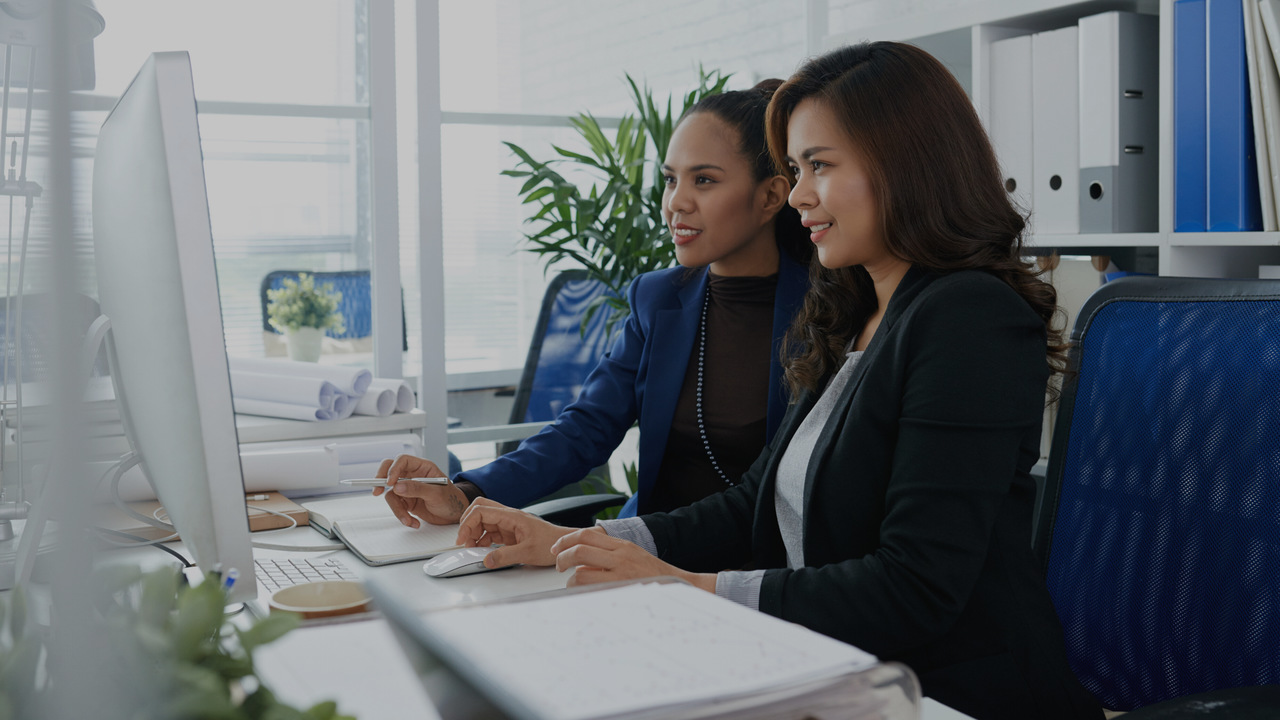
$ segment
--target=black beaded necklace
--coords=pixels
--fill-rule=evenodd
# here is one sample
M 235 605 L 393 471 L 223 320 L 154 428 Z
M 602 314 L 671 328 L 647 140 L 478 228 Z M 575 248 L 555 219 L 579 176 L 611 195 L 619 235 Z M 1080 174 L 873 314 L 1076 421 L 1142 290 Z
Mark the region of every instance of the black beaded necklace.
M 706 453 L 713 467 L 720 478 L 728 485 L 734 485 L 720 466 L 712 450 L 707 433 L 704 419 L 703 404 L 704 361 L 705 357 L 707 313 L 711 291 L 709 284 L 704 299 L 699 330 L 699 348 L 696 393 L 696 416 L 699 433 Z

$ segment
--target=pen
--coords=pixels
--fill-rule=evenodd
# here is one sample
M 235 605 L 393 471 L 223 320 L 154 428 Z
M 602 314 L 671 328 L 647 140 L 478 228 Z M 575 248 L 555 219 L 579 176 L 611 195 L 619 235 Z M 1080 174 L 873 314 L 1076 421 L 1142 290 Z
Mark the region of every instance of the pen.
M 386 486 L 389 481 L 387 478 L 354 478 L 340 480 L 340 484 L 355 486 Z M 400 478 L 399 480 L 404 481 L 435 485 L 450 485 L 450 480 L 446 477 L 425 477 L 421 478 Z

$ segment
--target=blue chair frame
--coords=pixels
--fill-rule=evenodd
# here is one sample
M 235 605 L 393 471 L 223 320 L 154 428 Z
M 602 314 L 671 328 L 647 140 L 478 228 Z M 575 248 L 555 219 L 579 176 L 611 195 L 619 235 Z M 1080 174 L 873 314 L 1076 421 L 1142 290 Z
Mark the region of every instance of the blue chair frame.
M 1064 629 L 1069 659 L 1081 682 L 1110 710 L 1143 709 L 1132 718 L 1202 717 L 1207 703 L 1216 703 L 1232 717 L 1280 717 L 1280 626 L 1280 281 L 1134 277 L 1108 282 L 1085 303 L 1073 331 L 1069 371 L 1059 409 L 1034 544 Z
M 520 381 L 515 393 L 509 422 L 513 424 L 554 420 L 564 408 L 575 400 L 586 378 L 608 351 L 615 334 L 608 326 L 609 306 L 602 306 L 584 323 L 588 309 L 608 292 L 605 284 L 590 278 L 585 269 L 560 272 L 549 284 L 544 296 Z M 578 485 L 567 486 L 525 509 L 557 524 L 573 526 L 586 526 L 591 524 L 595 515 L 606 508 L 622 505 L 629 498 L 611 492 L 606 475 L 596 471 L 591 475 L 601 480 L 593 485 L 594 494 L 582 495 L 583 489 Z M 503 454 L 517 449 L 519 440 L 499 444 L 498 453 Z

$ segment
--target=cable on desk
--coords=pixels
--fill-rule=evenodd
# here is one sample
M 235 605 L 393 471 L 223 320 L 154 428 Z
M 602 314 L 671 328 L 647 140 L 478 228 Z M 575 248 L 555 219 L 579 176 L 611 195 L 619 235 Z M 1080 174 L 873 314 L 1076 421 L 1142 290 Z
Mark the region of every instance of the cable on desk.
M 112 535 L 132 539 L 135 543 L 121 543 L 113 541 L 105 537 L 101 539 L 107 542 L 120 547 L 130 547 L 153 546 L 173 556 L 183 563 L 184 568 L 195 566 L 182 555 L 176 551 L 162 544 L 168 539 L 150 540 L 137 535 L 95 526 L 90 528 L 105 535 Z
M 252 547 L 262 549 L 280 550 L 304 552 L 315 552 L 345 549 L 345 544 L 337 544 L 310 546 L 306 545 L 291 545 L 269 543 L 251 539 Z M 266 534 L 280 533 L 298 527 L 298 523 L 295 518 L 285 513 L 263 507 L 251 505 L 246 505 L 247 508 L 256 510 L 285 518 L 290 522 L 289 526 L 266 531 L 259 531 L 259 533 Z

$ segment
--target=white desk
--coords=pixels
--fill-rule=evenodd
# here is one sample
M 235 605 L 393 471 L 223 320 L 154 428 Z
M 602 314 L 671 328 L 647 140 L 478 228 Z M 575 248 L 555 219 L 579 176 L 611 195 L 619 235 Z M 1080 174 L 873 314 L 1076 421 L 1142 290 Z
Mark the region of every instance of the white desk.
M 283 700 L 304 708 L 323 699 L 336 699 L 341 712 L 353 714 L 363 720 L 399 720 L 436 717 L 422 688 L 399 649 L 386 620 L 377 617 L 339 626 L 304 627 L 259 650 L 255 662 L 261 676 Z M 417 610 L 426 611 L 463 603 L 487 601 L 564 588 L 569 576 L 548 568 L 521 568 L 448 579 L 428 578 L 421 570 L 421 561 L 374 568 L 364 565 L 348 551 L 340 550 L 323 555 L 339 557 L 362 579 L 375 577 L 394 586 Z M 922 709 L 922 720 L 973 720 L 967 716 L 927 698 Z M 316 544 L 318 535 L 309 529 L 301 528 L 272 537 L 272 543 Z M 293 553 L 271 550 L 254 550 L 263 557 L 288 557 Z M 341 647 L 331 646 L 331 638 L 341 638 Z

